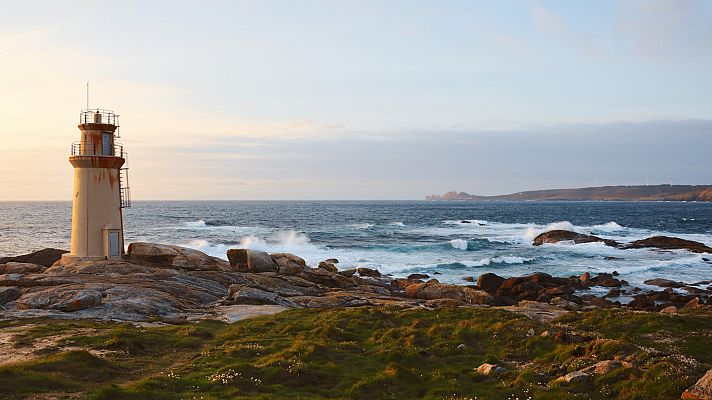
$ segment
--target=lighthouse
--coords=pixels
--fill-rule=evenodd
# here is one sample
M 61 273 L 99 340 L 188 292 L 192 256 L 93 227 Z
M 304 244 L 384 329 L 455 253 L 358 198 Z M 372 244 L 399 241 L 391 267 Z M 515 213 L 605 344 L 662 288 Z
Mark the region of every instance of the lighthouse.
M 125 164 L 127 156 L 122 145 L 116 140 L 120 138 L 118 116 L 112 111 L 100 109 L 89 109 L 80 111 L 79 129 L 80 133 L 80 141 L 72 143 L 69 161 L 74 168 L 74 180 L 71 243 L 70 252 L 62 256 L 62 264 L 80 261 L 120 259 L 124 252 L 124 242 L 122 209 L 130 206 L 130 194 L 128 186 L 128 169 Z

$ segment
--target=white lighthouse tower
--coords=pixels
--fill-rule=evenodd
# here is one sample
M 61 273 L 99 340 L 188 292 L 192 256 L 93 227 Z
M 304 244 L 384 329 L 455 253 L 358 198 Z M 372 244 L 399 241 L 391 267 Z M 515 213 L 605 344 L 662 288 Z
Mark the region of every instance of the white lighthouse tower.
M 79 127 L 81 134 L 80 141 L 72 143 L 69 160 L 74 168 L 74 184 L 72 217 L 71 252 L 62 256 L 63 264 L 79 261 L 114 259 L 120 259 L 124 252 L 124 244 L 122 208 L 130 206 L 130 196 L 127 177 L 126 154 L 116 139 L 120 137 L 118 117 L 113 111 L 98 109 L 81 110 Z

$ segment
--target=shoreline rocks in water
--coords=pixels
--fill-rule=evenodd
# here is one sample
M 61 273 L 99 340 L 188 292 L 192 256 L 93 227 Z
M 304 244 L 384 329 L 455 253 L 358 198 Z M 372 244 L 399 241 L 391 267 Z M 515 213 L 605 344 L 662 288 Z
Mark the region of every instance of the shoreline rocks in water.
M 626 307 L 637 310 L 674 312 L 683 308 L 709 304 L 711 291 L 700 287 L 709 282 L 690 285 L 664 279 L 651 280 L 645 283 L 664 287 L 663 291 L 631 289 L 626 282 L 608 274 L 556 277 L 540 272 L 518 277 L 502 277 L 490 272 L 478 277 L 474 286 L 442 283 L 423 274 L 412 274 L 407 278 L 391 278 L 374 269 L 337 270 L 335 260 L 324 260 L 314 269 L 299 256 L 288 253 L 270 253 L 246 249 L 230 249 L 227 253 L 229 262 L 192 249 L 175 246 L 139 242 L 131 244 L 123 260 L 86 261 L 64 265 L 58 262 L 63 251 L 51 249 L 32 254 L 4 259 L 10 261 L 0 264 L 0 305 L 6 318 L 44 315 L 67 318 L 87 318 L 144 321 L 159 318 L 167 320 L 213 318 L 227 305 L 269 305 L 290 308 L 298 307 L 315 308 L 373 306 L 428 307 L 453 306 L 504 306 L 534 318 L 554 318 L 562 312 L 601 308 Z M 590 293 L 592 287 L 612 288 L 607 294 L 597 296 Z M 37 260 L 51 266 L 22 262 L 14 260 Z M 621 296 L 630 296 L 630 304 L 615 300 Z
M 708 253 L 712 254 L 712 248 L 703 243 L 675 237 L 661 236 L 656 236 L 631 242 L 626 244 L 622 244 L 614 240 L 601 238 L 597 236 L 584 234 L 576 232 L 564 230 L 549 230 L 538 235 L 532 240 L 532 245 L 537 246 L 547 243 L 571 242 L 574 244 L 580 244 L 601 242 L 608 246 L 623 249 L 633 249 L 652 248 L 662 250 L 685 250 L 696 253 Z M 610 259 L 616 259 L 615 257 Z
M 568 242 L 572 242 L 575 244 L 579 244 L 600 242 L 612 247 L 618 247 L 619 243 L 613 240 L 600 238 L 596 236 L 583 234 L 565 230 L 553 230 L 544 232 L 535 237 L 532 244 L 536 247 L 545 243 L 556 243 L 564 241 Z

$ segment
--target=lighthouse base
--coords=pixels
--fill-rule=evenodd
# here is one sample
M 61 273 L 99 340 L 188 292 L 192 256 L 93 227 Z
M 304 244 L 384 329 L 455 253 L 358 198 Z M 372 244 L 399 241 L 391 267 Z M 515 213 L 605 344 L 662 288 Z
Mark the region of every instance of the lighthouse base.
M 76 263 L 80 262 L 95 261 L 99 261 L 111 259 L 120 259 L 120 257 L 95 256 L 79 256 L 73 255 L 69 253 L 66 253 L 62 255 L 60 262 L 63 265 L 67 265 Z

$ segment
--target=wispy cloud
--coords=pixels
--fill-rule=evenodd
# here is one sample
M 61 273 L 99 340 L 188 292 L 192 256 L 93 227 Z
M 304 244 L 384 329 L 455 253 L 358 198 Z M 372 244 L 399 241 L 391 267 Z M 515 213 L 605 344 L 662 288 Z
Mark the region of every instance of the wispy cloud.
M 620 12 L 618 29 L 629 44 L 630 48 L 635 54 L 657 62 L 682 62 L 694 60 L 712 60 L 712 20 L 708 14 L 712 7 L 709 2 L 694 0 L 639 0 L 624 3 Z

